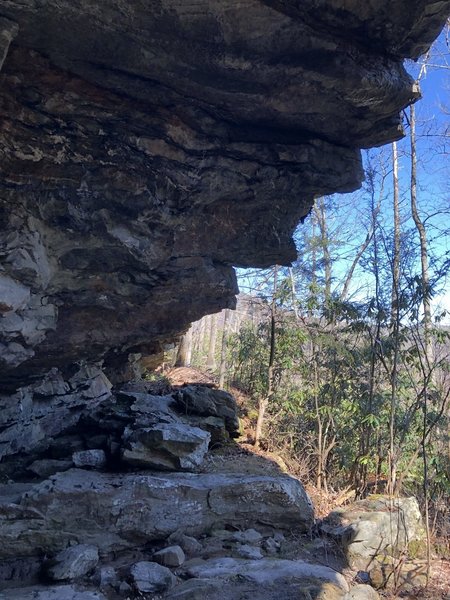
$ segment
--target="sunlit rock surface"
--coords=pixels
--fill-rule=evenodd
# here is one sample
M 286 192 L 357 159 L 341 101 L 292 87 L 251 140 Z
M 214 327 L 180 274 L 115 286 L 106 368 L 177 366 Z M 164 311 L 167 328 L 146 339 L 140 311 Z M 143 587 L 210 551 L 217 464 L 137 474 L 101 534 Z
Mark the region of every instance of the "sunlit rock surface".
M 308 213 L 315 195 L 356 189 L 362 178 L 359 149 L 400 138 L 399 112 L 419 95 L 401 64 L 404 57 L 418 57 L 438 34 L 450 9 L 450 2 L 410 1 L 264 0 L 163 0 L 8 0 L 0 3 L 0 378 L 2 390 L 11 390 L 56 366 L 65 370 L 78 360 L 103 360 L 111 373 L 131 353 L 156 353 L 199 316 L 234 304 L 236 284 L 232 265 L 262 266 L 291 261 L 296 256 L 291 234 L 298 221 Z

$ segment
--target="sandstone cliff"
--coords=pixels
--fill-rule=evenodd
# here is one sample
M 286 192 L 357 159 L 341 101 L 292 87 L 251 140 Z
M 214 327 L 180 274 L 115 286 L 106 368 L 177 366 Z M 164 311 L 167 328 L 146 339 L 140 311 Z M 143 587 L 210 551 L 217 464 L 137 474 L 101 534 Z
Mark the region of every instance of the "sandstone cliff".
M 131 352 L 155 353 L 197 317 L 233 305 L 236 287 L 233 265 L 261 266 L 288 262 L 296 256 L 291 234 L 298 221 L 308 213 L 315 195 L 356 189 L 362 179 L 360 148 L 386 143 L 401 136 L 399 112 L 419 96 L 401 63 L 405 57 L 417 58 L 436 37 L 450 9 L 450 1 L 262 0 L 134 0 L 1 0 L 0 5 L 0 315 L 0 378 L 2 390 L 13 389 L 55 366 L 67 370 L 79 359 L 102 360 L 113 370 Z

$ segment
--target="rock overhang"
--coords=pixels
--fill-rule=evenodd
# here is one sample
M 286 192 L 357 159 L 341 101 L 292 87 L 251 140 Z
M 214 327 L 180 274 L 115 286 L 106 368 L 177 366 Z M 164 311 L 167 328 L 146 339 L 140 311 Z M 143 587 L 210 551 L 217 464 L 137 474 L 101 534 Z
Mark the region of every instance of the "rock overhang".
M 416 58 L 435 39 L 450 9 L 450 3 L 425 0 L 363 3 L 333 0 L 236 2 L 229 0 L 144 2 L 49 0 L 8 1 L 0 6 L 1 115 L 0 250 L 2 258 L 0 288 L 8 302 L 0 302 L 0 373 L 5 386 L 12 387 L 55 366 L 65 367 L 79 360 L 103 360 L 115 366 L 130 352 L 156 352 L 200 315 L 233 305 L 237 287 L 232 266 L 264 266 L 290 263 L 296 256 L 291 234 L 298 221 L 309 212 L 314 196 L 356 189 L 362 180 L 360 148 L 386 143 L 401 136 L 399 112 L 419 96 L 401 63 L 404 57 Z

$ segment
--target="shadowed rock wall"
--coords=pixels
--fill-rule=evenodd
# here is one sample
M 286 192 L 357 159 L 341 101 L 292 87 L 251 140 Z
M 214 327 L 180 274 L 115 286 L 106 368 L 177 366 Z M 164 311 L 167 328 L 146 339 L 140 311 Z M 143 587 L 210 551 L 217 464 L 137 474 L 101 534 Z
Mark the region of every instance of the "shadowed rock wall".
M 358 188 L 362 178 L 359 148 L 386 143 L 401 136 L 399 112 L 419 96 L 402 65 L 403 57 L 417 57 L 435 39 L 450 9 L 450 2 L 376 0 L 368 3 L 327 0 L 290 1 L 180 0 L 96 0 L 8 0 L 0 3 L 0 377 L 3 390 L 13 389 L 55 366 L 66 370 L 79 359 L 102 360 L 112 371 L 131 352 L 156 353 L 201 315 L 233 306 L 237 289 L 232 265 L 259 266 L 288 263 L 296 257 L 291 235 L 298 221 L 309 212 L 314 196 Z

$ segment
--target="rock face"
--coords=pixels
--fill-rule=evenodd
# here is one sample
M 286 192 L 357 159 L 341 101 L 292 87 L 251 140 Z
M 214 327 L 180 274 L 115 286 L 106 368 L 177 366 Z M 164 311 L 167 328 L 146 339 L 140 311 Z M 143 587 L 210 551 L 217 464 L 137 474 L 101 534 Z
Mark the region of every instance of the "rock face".
M 419 96 L 402 66 L 403 57 L 418 57 L 437 35 L 450 8 L 450 0 L 374 1 L 309 0 L 301 2 L 282 0 L 200 0 L 192 4 L 184 0 L 123 2 L 119 0 L 10 0 L 0 4 L 0 259 L 0 385 L 9 391 L 56 366 L 67 372 L 78 360 L 104 360 L 110 374 L 131 353 L 156 353 L 200 315 L 233 305 L 237 286 L 232 265 L 261 266 L 292 261 L 296 252 L 290 235 L 298 221 L 309 212 L 314 195 L 355 189 L 362 179 L 359 149 L 401 137 L 399 111 Z
M 77 425 L 89 406 L 90 411 L 94 410 L 95 406 L 110 397 L 111 384 L 98 368 L 88 367 L 80 367 L 70 379 L 65 380 L 56 372 L 50 372 L 47 377 L 36 385 L 23 388 L 14 395 L 4 395 L 0 393 L 0 459 L 4 460 L 15 455 L 37 455 L 51 449 L 55 439 L 63 432 Z M 54 447 L 54 454 L 45 458 L 59 459 L 58 451 Z M 83 449 L 82 445 L 74 448 L 75 451 Z M 62 471 L 67 465 L 61 465 Z
M 366 574 L 376 588 L 391 586 L 398 588 L 419 587 L 426 584 L 426 568 L 425 561 L 417 560 L 425 557 L 426 552 L 425 529 L 417 500 L 413 497 L 392 499 L 382 496 L 374 496 L 354 503 L 352 506 L 332 511 L 322 525 L 322 530 L 336 539 L 344 549 L 349 566 Z
M 0 491 L 0 516 L 2 520 L 2 538 L 5 542 L 0 549 L 0 560 L 17 556 L 27 556 L 40 552 L 54 552 L 65 548 L 70 541 L 77 540 L 97 546 L 102 553 L 132 548 L 150 541 L 164 538 L 180 530 L 190 534 L 199 534 L 213 527 L 269 525 L 284 529 L 308 530 L 313 520 L 312 506 L 299 481 L 287 476 L 273 477 L 239 475 L 178 473 L 165 475 L 147 474 L 110 474 L 73 469 L 54 476 L 21 495 L 16 504 L 3 503 L 1 495 L 9 492 L 6 485 Z M 68 506 L 75 507 L 70 512 Z

